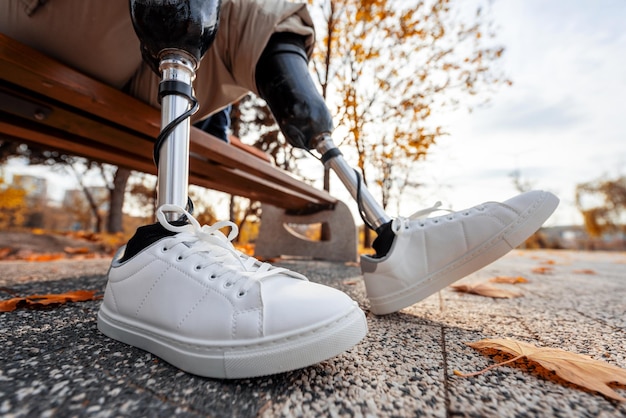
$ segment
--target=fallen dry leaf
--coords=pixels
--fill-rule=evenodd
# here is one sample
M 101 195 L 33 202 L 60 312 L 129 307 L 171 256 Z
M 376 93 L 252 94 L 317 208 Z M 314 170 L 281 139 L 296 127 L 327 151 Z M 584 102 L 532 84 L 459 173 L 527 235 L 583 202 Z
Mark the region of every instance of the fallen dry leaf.
M 18 303 L 23 302 L 24 298 L 14 298 L 0 301 L 0 312 L 6 312 L 13 311 L 17 309 Z
M 515 356 L 513 359 L 489 367 L 479 372 L 468 374 L 464 374 L 454 370 L 456 375 L 466 377 L 477 375 L 495 367 L 516 361 L 524 357 L 529 360 L 537 363 L 547 369 L 555 372 L 557 376 L 565 380 L 588 389 L 601 393 L 607 397 L 619 401 L 626 402 L 626 398 L 621 396 L 607 385 L 612 383 L 626 385 L 626 370 L 602 361 L 596 360 L 588 356 L 569 352 L 561 349 L 548 347 L 542 348 L 531 344 L 509 339 L 485 339 L 472 343 L 465 343 L 469 346 L 478 350 L 497 350 Z
M 12 249 L 8 247 L 4 247 L 0 248 L 0 259 L 2 259 L 6 257 L 11 253 Z
M 490 297 L 495 298 L 513 298 L 523 296 L 519 293 L 507 290 L 498 288 L 485 283 L 478 283 L 476 284 L 463 284 L 455 285 L 451 286 L 455 291 L 463 293 L 467 293 Z
M 64 251 L 69 254 L 88 254 L 90 251 L 91 250 L 87 247 L 64 247 Z
M 49 294 L 33 295 L 25 297 L 16 297 L 9 299 L 0 301 L 0 312 L 10 312 L 22 307 L 33 308 L 37 308 L 57 304 L 63 304 L 69 302 L 76 302 L 102 299 L 102 296 L 95 296 L 96 290 L 77 290 L 59 294 Z
M 553 269 L 554 268 L 548 267 L 543 267 L 543 266 L 541 267 L 533 268 L 532 271 L 533 273 L 538 274 L 548 274 L 552 273 Z
M 516 284 L 527 283 L 530 281 L 525 278 L 520 276 L 516 277 L 500 276 L 498 276 L 491 279 L 490 278 L 490 282 L 498 283 L 511 284 Z
M 45 254 L 31 254 L 25 257 L 24 256 L 24 260 L 31 262 L 45 262 L 58 260 L 66 258 L 65 254 L 61 253 L 47 253 Z
M 594 270 L 590 269 L 580 269 L 578 270 L 574 270 L 573 272 L 577 274 L 582 274 L 593 275 L 597 274 Z

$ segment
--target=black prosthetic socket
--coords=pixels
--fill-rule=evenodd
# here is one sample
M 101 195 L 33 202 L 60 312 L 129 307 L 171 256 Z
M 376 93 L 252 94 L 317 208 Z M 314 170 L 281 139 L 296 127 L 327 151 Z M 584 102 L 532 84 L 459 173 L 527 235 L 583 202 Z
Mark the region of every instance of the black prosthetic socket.
M 185 51 L 199 63 L 202 57 L 215 38 L 219 21 L 220 0 L 186 0 L 182 1 L 160 0 L 130 0 L 130 11 L 134 28 L 140 40 L 143 58 L 159 76 L 158 68 L 161 56 L 166 50 Z
M 376 250 L 375 258 L 381 258 L 387 255 L 393 243 L 395 238 L 395 234 L 391 227 L 392 222 L 391 221 L 382 225 L 376 229 L 377 234 L 377 238 L 373 241 L 372 247 Z
M 256 66 L 256 80 L 257 88 L 262 98 L 266 101 L 283 133 L 287 140 L 292 146 L 309 150 L 312 146 L 311 141 L 322 134 L 332 132 L 333 128 L 332 117 L 322 97 L 314 84 L 309 72 L 304 40 L 301 36 L 290 33 L 275 33 L 270 40 Z

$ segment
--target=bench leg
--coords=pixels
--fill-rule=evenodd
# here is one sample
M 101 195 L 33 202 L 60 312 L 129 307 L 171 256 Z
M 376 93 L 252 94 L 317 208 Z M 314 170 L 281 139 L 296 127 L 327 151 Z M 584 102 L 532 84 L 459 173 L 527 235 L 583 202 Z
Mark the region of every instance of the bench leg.
M 333 261 L 357 261 L 357 231 L 352 214 L 347 206 L 342 202 L 338 202 L 334 210 L 327 210 L 307 215 L 289 215 L 282 209 L 264 203 L 262 209 L 261 224 L 258 238 L 255 247 L 255 256 L 261 258 L 274 258 L 282 256 L 294 256 Z M 326 223 L 330 232 L 330 239 L 321 241 L 314 241 L 296 233 L 290 225 L 312 225 Z

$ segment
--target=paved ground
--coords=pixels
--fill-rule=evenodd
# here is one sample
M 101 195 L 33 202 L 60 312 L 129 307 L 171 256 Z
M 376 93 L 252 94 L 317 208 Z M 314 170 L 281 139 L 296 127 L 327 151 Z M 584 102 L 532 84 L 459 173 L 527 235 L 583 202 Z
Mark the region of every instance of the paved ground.
M 369 416 L 374 417 L 401 416 L 605 417 L 626 416 L 626 402 L 620 403 L 555 379 L 530 363 L 504 366 L 472 379 L 455 376 L 453 370 L 475 371 L 495 362 L 493 357 L 483 355 L 463 343 L 488 338 L 509 337 L 542 346 L 558 347 L 604 360 L 626 369 L 626 253 L 531 252 L 515 251 L 508 256 L 462 281 L 462 283 L 483 282 L 495 276 L 523 276 L 531 281 L 525 285 L 498 285 L 525 293 L 517 299 L 495 299 L 453 292 L 449 288 L 402 312 L 379 318 L 368 313 L 369 334 L 364 341 L 348 353 L 306 369 L 269 377 L 236 381 L 211 380 L 185 374 L 147 353 L 107 339 L 97 331 L 95 318 L 99 302 L 75 303 L 47 310 L 22 310 L 0 315 L 0 416 L 138 416 L 165 417 L 174 416 Z M 104 289 L 107 260 L 34 263 L 0 262 L 0 298 L 7 298 L 6 289 L 25 295 L 42 292 L 58 292 L 77 289 Z M 342 289 L 358 300 L 366 311 L 368 307 L 358 267 L 334 263 L 297 261 L 285 264 L 317 280 Z M 552 268 L 541 274 L 532 270 L 539 267 Z M 626 397 L 626 386 L 616 390 Z

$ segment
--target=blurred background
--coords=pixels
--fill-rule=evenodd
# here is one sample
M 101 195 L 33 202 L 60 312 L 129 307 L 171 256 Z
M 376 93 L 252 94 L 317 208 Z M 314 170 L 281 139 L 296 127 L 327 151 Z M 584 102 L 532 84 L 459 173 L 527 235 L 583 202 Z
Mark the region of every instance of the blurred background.
M 311 0 L 309 6 L 318 30 L 318 45 L 310 67 L 335 117 L 335 139 L 348 159 L 360 169 L 373 192 L 392 216 L 407 215 L 441 200 L 445 208 L 457 210 L 490 200 L 502 201 L 522 191 L 539 188 L 553 192 L 561 198 L 561 206 L 525 247 L 626 250 L 626 126 L 623 122 L 626 91 L 626 2 L 619 0 L 553 0 L 390 1 L 374 0 Z M 46 233 L 89 232 L 109 241 L 111 248 L 129 238 L 137 226 L 153 221 L 155 177 L 0 139 L 0 244 L 10 231 Z M 320 188 L 325 187 L 353 208 L 356 222 L 360 223 L 356 208 L 338 180 L 309 155 L 286 145 L 262 101 L 251 95 L 232 107 L 230 134 L 269 153 L 278 165 Z M 207 224 L 227 217 L 241 226 L 240 245 L 254 244 L 262 206 L 244 199 L 194 187 L 191 191 L 199 220 Z M 301 231 L 315 239 L 319 232 L 315 228 Z M 363 234 L 364 252 L 373 237 Z

